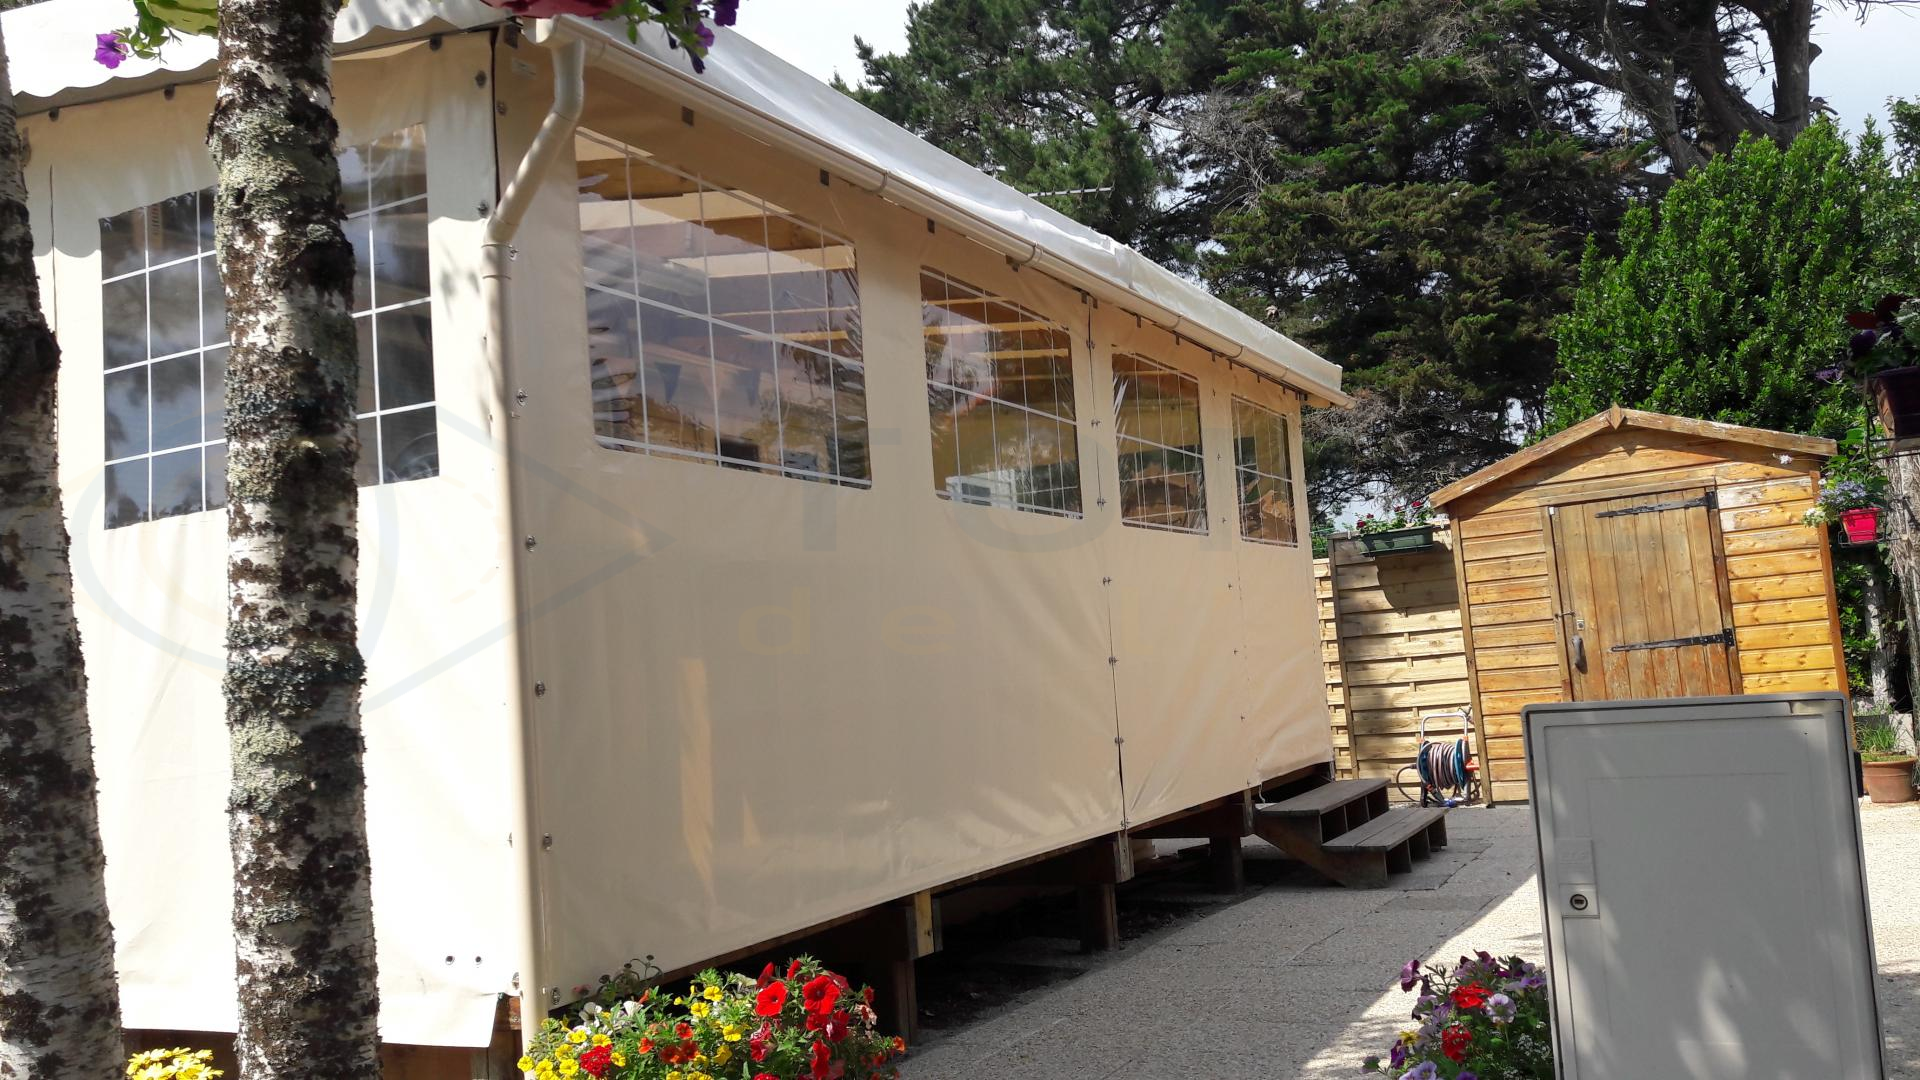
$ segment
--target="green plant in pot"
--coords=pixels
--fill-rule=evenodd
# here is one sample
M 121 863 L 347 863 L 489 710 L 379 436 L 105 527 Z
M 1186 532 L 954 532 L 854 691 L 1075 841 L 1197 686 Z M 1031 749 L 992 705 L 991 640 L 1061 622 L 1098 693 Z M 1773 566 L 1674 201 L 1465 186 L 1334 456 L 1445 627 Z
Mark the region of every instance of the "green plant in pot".
M 1391 513 L 1379 516 L 1365 514 L 1354 525 L 1363 551 L 1370 556 L 1427 550 L 1433 547 L 1434 515 L 1432 509 L 1422 500 L 1417 500 L 1394 508 Z
M 1899 751 L 1897 734 L 1891 726 L 1877 724 L 1873 725 L 1856 725 L 1856 745 L 1860 753 L 1865 786 L 1873 803 L 1901 803 L 1914 801 L 1916 797 L 1914 782 L 1915 755 Z

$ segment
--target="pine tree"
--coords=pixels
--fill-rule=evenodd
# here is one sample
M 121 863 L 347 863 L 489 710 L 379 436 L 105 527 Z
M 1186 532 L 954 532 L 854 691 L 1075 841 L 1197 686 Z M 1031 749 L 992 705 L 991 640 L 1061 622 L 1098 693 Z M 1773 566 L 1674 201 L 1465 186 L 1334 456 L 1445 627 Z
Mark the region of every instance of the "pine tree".
M 4 42 L 0 42 L 0 1077 L 116 1080 L 122 1073 L 119 1005 L 107 904 L 83 663 L 75 618 L 69 544 L 57 482 L 55 403 L 59 351 L 42 313 L 23 168 L 26 156 L 9 80 Z
M 1225 0 L 930 0 L 909 8 L 908 51 L 884 57 L 860 42 L 865 86 L 844 89 L 873 110 L 1017 189 L 1042 195 L 1043 202 L 1110 236 L 1166 259 L 1181 258 L 1197 225 L 1176 197 L 1182 163 L 1177 131 L 1192 100 L 1191 88 L 1217 69 L 1219 36 L 1226 24 Z
M 1534 63 L 1497 5 L 1419 0 L 1266 0 L 1243 7 L 1247 23 L 1230 48 L 1232 71 L 1223 84 L 1247 132 L 1258 132 L 1264 152 L 1251 167 L 1202 145 L 1200 192 L 1214 211 L 1214 249 L 1201 265 L 1212 287 L 1348 369 L 1348 386 L 1364 398 L 1355 411 L 1311 413 L 1308 431 L 1315 508 L 1324 515 L 1371 484 L 1405 497 L 1420 494 L 1514 450 L 1513 418 L 1536 419 L 1553 369 L 1552 321 L 1568 304 L 1583 243 L 1610 231 L 1638 182 L 1638 147 L 1616 145 L 1603 129 L 1591 91 Z

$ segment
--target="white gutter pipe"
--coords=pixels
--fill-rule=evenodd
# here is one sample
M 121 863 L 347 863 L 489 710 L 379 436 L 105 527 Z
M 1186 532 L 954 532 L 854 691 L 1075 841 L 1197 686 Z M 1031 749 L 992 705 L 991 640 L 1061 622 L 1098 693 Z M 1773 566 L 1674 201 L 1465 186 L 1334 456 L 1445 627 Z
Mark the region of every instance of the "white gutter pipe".
M 594 24 L 573 15 L 537 22 L 530 39 L 553 49 L 585 43 L 592 49 L 590 62 L 635 85 L 675 101 L 692 101 L 752 137 L 824 168 L 851 183 L 970 238 L 1022 266 L 1030 266 L 1082 292 L 1127 311 L 1214 352 L 1237 359 L 1245 356 L 1245 345 L 1143 299 L 1140 295 L 1063 259 L 991 221 L 962 212 L 938 194 L 831 143 L 708 87 L 697 73 L 668 66 L 610 36 Z M 1334 405 L 1349 405 L 1353 400 L 1338 389 L 1305 376 L 1277 360 L 1269 360 L 1276 372 L 1268 376 Z
M 506 611 L 510 612 L 505 679 L 510 694 L 508 710 L 509 800 L 514 809 L 514 917 L 518 935 L 516 963 L 523 1047 L 537 1033 L 541 1017 L 555 1002 L 546 983 L 543 950 L 542 846 L 535 806 L 537 783 L 532 717 L 535 699 L 530 678 L 529 643 L 522 620 L 531 607 L 520 539 L 530 534 L 516 490 L 515 427 L 520 409 L 512 355 L 511 293 L 512 241 L 542 181 L 566 152 L 584 105 L 587 44 L 575 41 L 554 52 L 554 101 L 537 134 L 485 224 L 480 287 L 486 322 L 483 357 L 491 383 L 491 418 L 497 448 L 495 492 L 508 520 L 498 538 L 497 559 L 504 572 Z

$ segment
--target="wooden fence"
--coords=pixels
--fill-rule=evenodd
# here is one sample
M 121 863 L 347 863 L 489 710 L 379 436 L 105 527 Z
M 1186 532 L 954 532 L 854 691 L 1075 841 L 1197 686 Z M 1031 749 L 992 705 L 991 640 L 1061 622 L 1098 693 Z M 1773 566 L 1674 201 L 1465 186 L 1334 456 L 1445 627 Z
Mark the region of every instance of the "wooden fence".
M 1327 558 L 1315 561 L 1329 706 L 1338 776 L 1391 777 L 1414 758 L 1420 716 L 1467 706 L 1470 696 L 1456 572 L 1449 530 L 1436 529 L 1436 549 L 1375 560 L 1361 554 L 1357 540 L 1334 538 Z M 1434 730 L 1443 735 L 1457 730 L 1450 719 Z

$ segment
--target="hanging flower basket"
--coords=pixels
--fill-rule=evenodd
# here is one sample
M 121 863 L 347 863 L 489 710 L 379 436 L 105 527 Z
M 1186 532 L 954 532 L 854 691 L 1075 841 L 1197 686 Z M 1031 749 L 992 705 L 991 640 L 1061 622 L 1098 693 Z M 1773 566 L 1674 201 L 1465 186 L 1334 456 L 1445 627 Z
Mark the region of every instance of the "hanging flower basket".
M 1874 543 L 1878 538 L 1879 507 L 1865 507 L 1843 511 L 1840 516 L 1841 525 L 1848 544 L 1856 545 Z
M 1412 527 L 1363 533 L 1357 537 L 1364 553 L 1373 556 L 1379 556 L 1410 553 L 1432 549 L 1434 545 L 1434 525 L 1427 524 Z
M 1866 385 L 1881 424 L 1893 438 L 1920 437 L 1920 366 L 1905 366 L 1877 372 L 1868 378 Z

